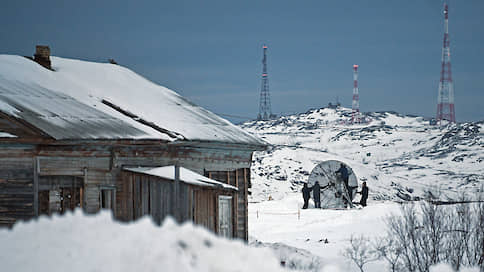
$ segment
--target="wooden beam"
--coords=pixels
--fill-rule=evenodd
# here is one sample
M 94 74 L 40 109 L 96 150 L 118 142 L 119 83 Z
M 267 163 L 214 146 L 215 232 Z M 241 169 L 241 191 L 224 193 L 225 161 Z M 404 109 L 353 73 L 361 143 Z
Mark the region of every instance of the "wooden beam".
M 2 118 L 8 121 L 13 123 L 21 128 L 22 130 L 27 131 L 27 133 L 32 135 L 32 139 L 33 138 L 40 141 L 45 140 L 45 138 L 53 139 L 51 136 L 45 133 L 41 130 L 24 120 L 23 119 L 8 115 L 2 112 L 0 112 L 0 118 Z
M 33 160 L 33 202 L 34 216 L 37 217 L 39 216 L 39 198 L 38 200 L 39 194 L 39 161 L 37 157 L 34 157 Z
M 238 202 L 239 192 L 235 192 L 234 194 L 233 203 L 233 208 L 232 206 L 233 214 L 233 237 L 237 237 L 238 239 L 238 216 L 239 218 L 238 209 Z M 239 173 L 237 173 L 241 170 L 236 169 L 235 172 L 235 186 L 238 190 L 239 188 Z
M 174 204 L 173 215 L 175 219 L 179 222 L 180 222 L 180 213 L 179 209 L 180 209 L 179 201 L 180 183 L 180 166 L 177 164 L 175 164 L 174 183 Z
M 84 172 L 86 171 L 82 170 L 69 170 L 57 169 L 53 169 L 45 170 L 45 169 L 40 172 L 40 170 L 38 174 L 40 176 L 71 176 L 84 177 L 85 173 Z
M 80 188 L 82 189 L 80 193 L 82 196 L 80 198 L 80 204 L 81 208 L 84 207 L 85 199 L 84 188 L 86 188 L 88 181 L 88 171 L 86 166 L 84 169 L 83 167 L 83 186 Z
M 75 210 L 76 208 L 76 189 L 77 185 L 76 182 L 77 184 L 76 178 L 73 178 L 73 181 L 71 189 L 71 207 L 74 207 L 71 209 Z
M 249 174 L 250 176 L 250 171 L 247 171 L 247 168 L 244 168 L 244 195 L 245 217 L 245 241 L 248 242 L 248 200 L 247 202 L 248 194 L 248 180 L 247 175 Z

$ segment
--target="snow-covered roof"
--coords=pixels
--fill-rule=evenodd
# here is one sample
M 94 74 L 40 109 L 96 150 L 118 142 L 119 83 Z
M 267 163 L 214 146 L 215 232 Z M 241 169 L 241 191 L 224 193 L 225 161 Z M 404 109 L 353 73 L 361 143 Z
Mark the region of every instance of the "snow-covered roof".
M 226 120 L 190 102 L 173 91 L 150 81 L 122 66 L 105 63 L 98 63 L 55 57 L 51 57 L 53 72 L 24 57 L 11 55 L 0 55 L 0 111 L 26 121 L 56 139 L 156 139 L 170 141 L 184 140 L 193 141 L 205 141 L 257 145 L 265 145 L 266 143 L 237 127 Z
M 56 139 L 115 139 L 147 137 L 148 136 L 141 126 L 136 127 L 135 124 L 131 124 L 119 118 L 112 116 L 78 101 L 73 98 L 57 92 L 44 88 L 39 85 L 35 86 L 19 81 L 13 81 L 6 79 L 0 75 L 0 103 L 0 110 L 10 115 L 21 119 L 33 125 L 40 130 Z M 171 139 L 163 134 L 158 136 L 166 140 Z
M 180 181 L 184 182 L 184 183 L 197 186 L 208 187 L 220 188 L 234 190 L 238 190 L 237 188 L 231 185 L 220 182 L 209 178 L 192 171 L 183 167 L 180 167 Z M 162 178 L 169 180 L 175 180 L 175 165 L 159 167 L 144 167 L 124 168 L 122 169 L 132 172 L 145 174 Z

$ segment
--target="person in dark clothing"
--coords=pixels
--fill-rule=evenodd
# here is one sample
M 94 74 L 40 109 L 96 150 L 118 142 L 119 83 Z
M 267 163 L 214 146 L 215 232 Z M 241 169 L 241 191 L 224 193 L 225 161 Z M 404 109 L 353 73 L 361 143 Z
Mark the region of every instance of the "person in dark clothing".
M 302 193 L 304 201 L 303 209 L 307 209 L 308 207 L 308 202 L 310 198 L 310 192 L 312 188 L 308 187 L 307 184 L 308 183 L 304 183 L 302 190 Z
M 348 170 L 345 165 L 346 164 L 341 163 L 340 166 L 340 168 L 334 173 L 340 174 L 340 176 L 344 184 L 345 188 L 349 195 L 351 202 L 352 196 L 352 189 L 351 191 L 348 185 L 348 183 L 349 175 Z
M 320 197 L 320 186 L 318 182 L 316 181 L 314 186 L 312 187 L 313 191 L 313 196 L 316 208 L 321 208 Z
M 340 168 L 334 173 L 338 173 L 342 176 L 341 177 L 346 184 L 348 183 L 348 181 L 349 175 L 348 170 L 345 165 L 346 164 L 341 163 L 340 166 Z
M 367 206 L 367 201 L 369 189 L 367 186 L 366 182 L 363 182 L 362 187 L 362 188 L 361 192 L 357 192 L 360 193 L 362 196 L 360 201 L 360 205 L 364 206 L 363 207 Z

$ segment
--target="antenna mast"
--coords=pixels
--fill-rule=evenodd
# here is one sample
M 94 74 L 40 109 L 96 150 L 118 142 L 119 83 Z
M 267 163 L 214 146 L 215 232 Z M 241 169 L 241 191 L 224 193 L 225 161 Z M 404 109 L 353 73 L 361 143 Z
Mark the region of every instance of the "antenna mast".
M 354 74 L 353 72 L 354 85 L 353 92 L 352 111 L 352 124 L 356 124 L 360 123 L 360 118 L 359 101 L 359 97 L 358 78 L 358 66 L 356 63 L 354 66 L 353 64 L 353 68 Z
M 448 5 L 444 2 L 444 35 L 442 52 L 442 56 L 441 73 L 438 92 L 438 99 L 437 112 L 436 119 L 437 123 L 442 124 L 442 120 L 446 120 L 451 123 L 455 123 L 454 96 L 453 82 L 452 78 L 450 56 L 450 43 L 448 27 Z
M 275 117 L 276 116 L 272 114 L 271 107 L 269 88 L 268 80 L 267 63 L 267 49 L 268 49 L 266 45 L 264 45 L 263 48 L 263 59 L 262 61 L 263 65 L 262 78 L 260 98 L 259 112 L 258 116 L 258 120 L 268 120 Z

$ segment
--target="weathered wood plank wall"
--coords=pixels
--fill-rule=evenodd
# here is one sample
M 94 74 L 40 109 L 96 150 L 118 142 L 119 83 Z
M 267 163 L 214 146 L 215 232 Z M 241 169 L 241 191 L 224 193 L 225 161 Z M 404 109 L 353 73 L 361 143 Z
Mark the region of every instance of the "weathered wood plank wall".
M 33 199 L 33 146 L 16 146 L 16 147 L 1 145 L 0 148 L 0 226 L 11 226 L 17 220 L 23 220 L 28 219 L 34 216 Z
M 100 185 L 116 185 L 116 199 L 122 199 L 126 195 L 133 194 L 135 189 L 126 182 L 127 177 L 122 176 L 122 166 L 160 166 L 177 164 L 202 174 L 212 173 L 212 178 L 235 186 L 240 190 L 234 197 L 234 229 L 238 238 L 247 239 L 247 181 L 250 177 L 248 169 L 251 162 L 251 150 L 233 150 L 225 148 L 217 148 L 158 145 L 159 146 L 120 146 L 98 145 L 93 142 L 76 145 L 53 145 L 43 144 L 33 145 L 9 143 L 1 145 L 0 152 L 0 225 L 10 225 L 18 219 L 27 219 L 34 216 L 34 163 L 37 157 L 39 172 L 39 177 L 58 176 L 73 176 L 83 178 L 84 182 L 81 194 L 83 208 L 90 213 L 97 212 L 100 208 Z M 134 219 L 132 203 L 116 201 L 115 209 L 117 218 L 125 221 Z M 146 209 L 159 208 L 152 210 L 156 218 L 163 218 L 169 210 L 169 206 L 145 201 L 141 206 L 142 211 L 137 214 L 143 213 Z M 180 191 L 180 196 L 186 200 L 181 208 L 185 211 L 182 220 L 192 219 L 192 198 L 189 191 L 185 189 Z M 171 190 L 161 186 L 159 191 L 146 185 L 140 187 L 139 191 L 144 197 L 161 192 L 165 194 L 171 194 Z M 161 194 L 159 200 L 164 201 Z
M 234 222 L 233 226 L 237 234 L 236 237 L 241 239 L 248 240 L 248 199 L 247 201 L 248 193 L 248 186 L 250 179 L 250 169 L 246 168 L 242 169 L 236 169 L 232 171 L 206 171 L 205 174 L 208 177 L 228 184 L 236 186 L 238 189 L 233 206 L 234 212 Z
M 201 225 L 212 231 L 217 232 L 217 199 L 218 195 L 216 191 L 210 190 L 198 190 L 193 190 L 194 200 L 194 206 L 193 219 L 194 223 Z
M 203 226 L 216 233 L 218 232 L 218 197 L 221 195 L 234 196 L 233 192 L 220 189 L 208 188 L 195 186 L 181 182 L 179 196 L 174 196 L 174 182 L 160 178 L 142 174 L 125 171 L 122 175 L 124 184 L 124 193 L 120 195 L 120 200 L 122 209 L 120 213 L 129 217 L 124 220 L 131 221 L 146 215 L 150 215 L 156 224 L 161 224 L 166 216 L 179 217 L 176 218 L 179 222 L 190 221 Z M 178 211 L 176 214 L 174 203 L 175 199 L 179 200 Z M 235 230 L 232 236 L 237 237 Z

